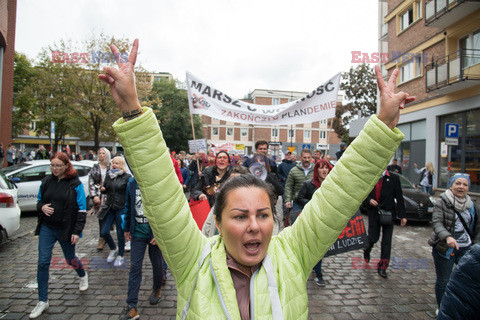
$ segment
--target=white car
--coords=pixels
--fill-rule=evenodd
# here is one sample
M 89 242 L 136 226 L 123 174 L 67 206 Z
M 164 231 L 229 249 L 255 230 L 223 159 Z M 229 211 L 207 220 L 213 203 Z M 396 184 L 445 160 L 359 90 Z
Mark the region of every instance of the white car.
M 4 242 L 8 237 L 12 235 L 15 231 L 19 229 L 20 225 L 20 219 L 21 211 L 19 206 L 17 202 L 17 189 L 14 184 L 7 180 L 4 175 L 0 171 L 0 243 Z
M 33 160 L 1 169 L 0 172 L 3 172 L 7 178 L 15 183 L 18 188 L 18 203 L 22 211 L 36 211 L 37 198 L 42 179 L 47 175 L 51 175 L 50 164 L 50 160 Z M 85 190 L 85 194 L 87 197 L 89 193 L 88 186 L 88 175 L 90 170 L 93 166 L 93 162 L 72 161 L 73 167 L 77 172 Z

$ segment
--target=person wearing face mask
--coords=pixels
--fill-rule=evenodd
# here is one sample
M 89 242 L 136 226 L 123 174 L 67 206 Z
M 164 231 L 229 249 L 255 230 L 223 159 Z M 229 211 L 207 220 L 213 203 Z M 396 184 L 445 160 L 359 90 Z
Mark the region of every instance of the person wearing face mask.
M 315 164 L 314 168 L 313 179 L 305 181 L 300 190 L 296 199 L 296 202 L 303 208 L 312 198 L 316 190 L 320 187 L 322 183 L 326 178 L 328 174 L 333 168 L 331 164 L 324 159 L 319 159 Z M 320 260 L 314 268 L 315 274 L 316 274 L 315 281 L 317 285 L 322 287 L 325 286 L 325 282 L 323 278 L 321 266 L 322 266 L 322 260 Z
M 39 214 L 37 227 L 34 234 L 39 236 L 37 277 L 39 302 L 30 314 L 31 320 L 39 317 L 49 306 L 48 293 L 49 269 L 52 257 L 52 252 L 55 242 L 59 242 L 66 261 L 76 272 L 80 278 L 79 290 L 84 291 L 88 289 L 88 277 L 79 258 L 75 255 L 75 246 L 78 242 L 86 221 L 86 199 L 84 189 L 77 173 L 70 162 L 66 154 L 57 151 L 50 159 L 50 166 L 52 175 L 47 175 L 42 181 L 38 195 L 37 210 Z
M 375 66 L 380 95 L 378 116 L 373 115 L 314 195 L 292 227 L 286 228 L 276 236 L 272 236 L 274 222 L 273 215 L 274 192 L 269 184 L 251 175 L 243 175 L 226 182 L 220 190 L 214 207 L 219 235 L 208 239 L 199 230 L 170 163 L 160 127 L 151 108 L 141 108 L 135 86 L 134 67 L 138 50 L 138 39 L 136 39 L 127 62 L 118 62 L 118 68 L 107 66 L 99 78 L 110 86 L 113 98 L 124 116 L 113 124 L 141 190 L 144 212 L 152 229 L 157 244 L 162 251 L 174 277 L 177 290 L 177 319 L 308 319 L 308 307 L 307 280 L 312 269 L 329 249 L 379 178 L 404 136 L 396 127 L 402 108 L 415 99 L 404 92 L 394 93 L 398 69 L 394 71 L 387 85 L 383 80 L 379 66 Z M 118 47 L 111 45 L 112 54 L 119 54 Z
M 448 184 L 449 189 L 440 195 L 438 200 L 435 203 L 432 222 L 433 222 L 433 231 L 432 236 L 428 243 L 433 247 L 432 254 L 435 266 L 436 276 L 435 291 L 437 306 L 441 305 L 442 299 L 454 265 L 456 265 L 472 244 L 480 242 L 480 219 L 478 218 L 479 206 L 473 202 L 468 194 L 470 183 L 469 175 L 461 173 L 457 173 L 450 178 Z
M 206 168 L 202 173 L 197 182 L 196 187 L 192 190 L 191 195 L 195 200 L 208 200 L 210 206 L 212 209 L 215 202 L 216 195 L 219 191 L 221 186 L 229 177 L 231 169 L 229 168 L 230 162 L 230 158 L 227 152 L 221 151 L 217 153 L 214 161 L 215 165 Z
M 100 190 L 106 197 L 105 205 L 109 207 L 108 211 L 103 219 L 101 230 L 101 235 L 105 240 L 110 249 L 107 259 L 108 263 L 114 262 L 114 267 L 121 267 L 124 263 L 125 239 L 122 227 L 122 217 L 125 213 L 126 190 L 129 179 L 131 176 L 127 172 L 127 167 L 124 158 L 120 156 L 113 157 L 111 168 L 107 174 L 103 185 Z M 115 243 L 110 233 L 110 229 L 115 221 L 118 243 L 118 247 L 116 247 Z
M 107 148 L 101 147 L 97 153 L 98 163 L 95 163 L 89 173 L 89 180 L 88 178 L 90 196 L 93 202 L 93 205 L 88 214 L 98 214 L 101 205 L 105 202 L 103 197 L 100 191 L 102 185 L 110 168 L 110 153 Z M 99 240 L 97 246 L 97 251 L 102 251 L 105 244 L 105 239 L 99 236 Z M 99 232 L 100 234 L 103 219 L 99 219 Z

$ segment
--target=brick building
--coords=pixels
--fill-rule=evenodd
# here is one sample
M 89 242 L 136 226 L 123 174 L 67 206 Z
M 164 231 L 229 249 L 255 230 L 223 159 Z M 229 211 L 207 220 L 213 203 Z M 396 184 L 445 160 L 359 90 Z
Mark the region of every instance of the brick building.
M 214 144 L 232 143 L 244 145 L 244 150 L 238 153 L 252 154 L 255 150 L 254 146 L 256 141 L 260 140 L 264 140 L 268 141 L 270 145 L 269 154 L 277 157 L 281 155 L 280 150 L 284 153 L 288 152 L 288 147 L 296 147 L 294 152 L 298 155 L 303 147 L 309 147 L 312 151 L 319 148 L 324 154 L 326 150 L 335 159 L 335 152 L 338 150 L 341 140 L 331 128 L 331 120 L 323 120 L 308 124 L 271 126 L 273 125 L 253 125 L 228 122 L 211 118 L 206 116 L 202 116 L 203 130 L 204 135 L 209 143 Z M 247 101 L 255 104 L 264 105 L 276 105 L 293 101 L 305 96 L 308 92 L 283 91 L 277 90 L 255 89 L 249 96 Z
M 15 0 L 0 0 L 0 140 L 4 145 L 5 149 L 11 141 L 13 94 L 13 80 L 14 64 L 15 42 L 16 15 L 17 1 Z M 0 163 L 0 168 L 3 166 Z
M 404 174 L 417 184 L 418 176 L 413 169 L 415 161 L 422 168 L 428 160 L 433 163 L 437 174 L 437 188 L 446 188 L 448 179 L 451 173 L 460 172 L 469 172 L 472 182 L 471 192 L 480 192 L 480 181 L 478 176 L 480 169 L 480 1 L 456 0 L 379 0 L 379 53 L 388 53 L 388 61 L 381 61 L 383 75 L 388 78 L 396 67 L 400 70 L 397 82 L 397 88 L 414 96 L 418 99 L 403 110 L 398 127 L 406 136 L 396 154 L 404 170 Z M 457 124 L 459 129 L 458 145 L 446 146 L 446 124 Z

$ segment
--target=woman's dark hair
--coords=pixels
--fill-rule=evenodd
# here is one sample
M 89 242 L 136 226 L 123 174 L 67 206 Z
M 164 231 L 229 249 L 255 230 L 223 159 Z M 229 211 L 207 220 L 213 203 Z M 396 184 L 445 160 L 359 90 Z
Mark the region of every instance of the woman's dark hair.
M 58 159 L 64 163 L 67 167 L 64 176 L 65 174 L 65 178 L 70 178 L 74 177 L 78 175 L 76 171 L 70 161 L 68 157 L 65 153 L 61 152 L 55 152 L 50 159 L 50 161 L 54 159 Z
M 226 154 L 228 161 L 229 165 L 231 161 L 229 154 L 225 151 L 221 150 L 223 151 L 219 151 L 216 155 L 215 160 L 215 165 L 216 165 L 218 157 L 221 153 L 222 153 Z
M 233 174 L 241 174 L 239 175 L 247 174 L 251 174 L 249 170 L 245 167 L 240 165 L 233 167 L 230 172 L 230 177 Z
M 177 160 L 181 162 L 180 163 L 179 167 L 181 168 L 185 167 L 185 164 L 183 159 L 181 158 L 180 158 Z
M 272 185 L 268 183 L 249 174 L 245 174 L 229 179 L 221 188 L 217 195 L 214 207 L 214 211 L 216 218 L 216 222 L 221 222 L 222 217 L 222 213 L 227 203 L 227 199 L 229 194 L 234 190 L 240 188 L 258 188 L 264 190 L 267 194 L 269 198 L 272 212 L 274 212 L 275 196 L 274 190 Z

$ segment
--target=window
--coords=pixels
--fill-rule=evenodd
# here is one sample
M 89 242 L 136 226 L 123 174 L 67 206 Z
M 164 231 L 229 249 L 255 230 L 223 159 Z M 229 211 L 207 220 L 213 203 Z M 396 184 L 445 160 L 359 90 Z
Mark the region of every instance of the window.
M 276 105 L 280 104 L 280 99 L 278 98 L 272 98 L 272 105 Z
M 27 169 L 16 174 L 15 176 L 20 179 L 20 182 L 41 181 L 47 174 L 51 174 L 50 168 L 49 165 L 43 165 Z
M 463 68 L 467 68 L 476 64 L 480 63 L 480 30 L 476 30 L 478 31 L 472 33 L 465 37 L 460 40 L 460 46 L 462 53 L 462 62 Z
M 421 1 L 415 1 L 408 9 L 399 16 L 400 31 L 402 31 L 406 29 L 416 21 L 420 19 L 421 17 Z
M 241 128 L 241 136 L 243 137 L 247 137 L 248 135 L 248 129 L 246 128 Z
M 36 129 L 36 121 L 34 121 L 30 123 L 30 129 L 31 131 L 35 131 Z
M 272 138 L 278 138 L 279 136 L 279 130 L 276 128 L 272 128 L 271 130 L 271 134 Z
M 406 82 L 420 76 L 422 71 L 421 58 L 420 56 L 415 56 L 408 62 L 401 67 L 400 71 L 401 75 L 400 80 L 401 83 Z
M 304 139 L 310 139 L 311 137 L 311 130 L 304 130 Z
M 293 129 L 289 129 L 288 132 L 288 138 L 295 138 L 295 130 Z
M 234 129 L 232 128 L 227 128 L 227 134 L 226 132 L 227 136 L 233 136 Z
M 212 127 L 212 136 L 217 136 L 219 133 L 218 127 Z
M 320 131 L 319 134 L 319 138 L 322 139 L 326 139 L 326 131 Z
M 327 124 L 327 119 L 322 119 L 324 120 L 320 120 L 320 124 Z

